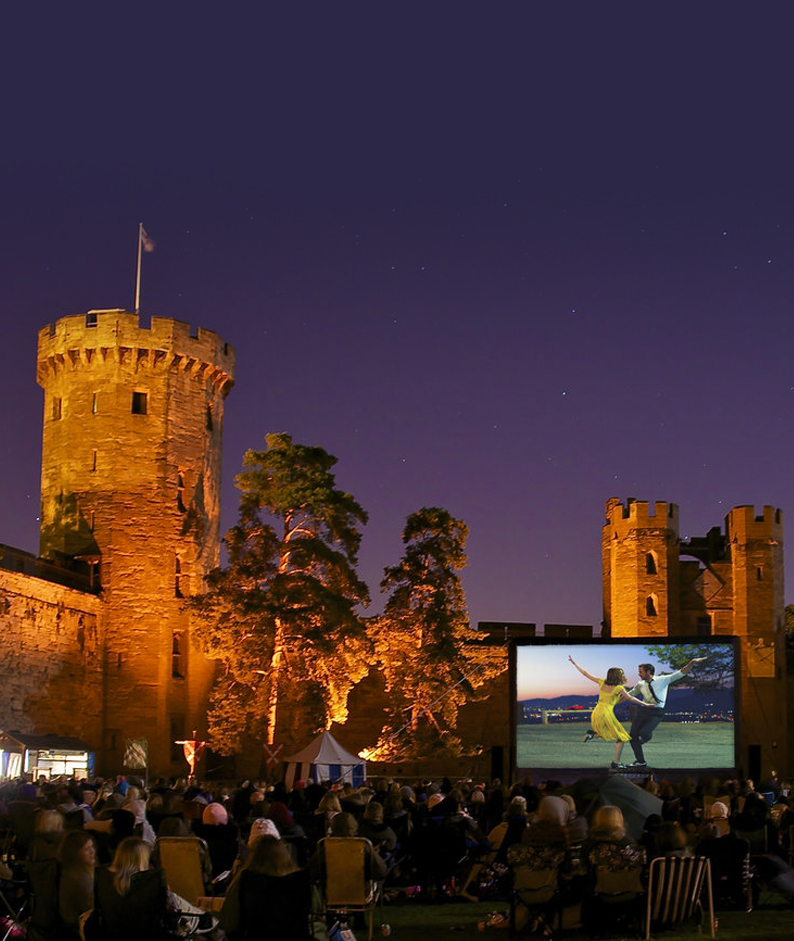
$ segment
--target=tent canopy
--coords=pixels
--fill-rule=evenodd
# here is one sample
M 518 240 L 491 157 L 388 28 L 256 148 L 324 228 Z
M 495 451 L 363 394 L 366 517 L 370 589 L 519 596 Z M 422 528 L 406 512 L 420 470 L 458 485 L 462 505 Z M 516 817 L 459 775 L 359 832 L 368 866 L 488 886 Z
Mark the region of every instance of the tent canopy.
M 346 751 L 328 731 L 324 731 L 299 752 L 284 759 L 287 765 L 285 783 L 291 787 L 295 780 L 311 778 L 317 781 L 332 781 L 347 780 L 358 786 L 363 782 L 366 771 L 366 765 L 363 759 Z

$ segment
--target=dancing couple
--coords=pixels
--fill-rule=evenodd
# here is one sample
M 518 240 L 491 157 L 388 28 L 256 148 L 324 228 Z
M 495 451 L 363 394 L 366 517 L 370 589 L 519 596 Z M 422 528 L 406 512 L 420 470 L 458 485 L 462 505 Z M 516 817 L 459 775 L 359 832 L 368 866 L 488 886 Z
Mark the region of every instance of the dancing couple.
M 622 669 L 615 667 L 609 669 L 605 680 L 594 676 L 578 665 L 569 654 L 569 660 L 582 675 L 599 685 L 598 702 L 591 716 L 591 726 L 584 738 L 585 743 L 596 736 L 604 740 L 615 742 L 615 752 L 611 770 L 620 770 L 625 768 L 620 759 L 624 743 L 630 742 L 635 755 L 635 762 L 629 767 L 639 769 L 647 767 L 642 746 L 651 739 L 653 732 L 663 717 L 668 687 L 688 673 L 695 665 L 704 661 L 706 657 L 694 658 L 679 670 L 655 677 L 655 669 L 652 664 L 641 664 L 638 668 L 640 680 L 629 692 L 624 687 L 626 679 Z M 623 700 L 644 708 L 637 709 L 632 722 L 631 733 L 627 732 L 614 713 L 615 706 Z M 643 698 L 636 698 L 635 693 Z
M 585 742 L 597 735 L 604 741 L 615 741 L 614 759 L 610 766 L 613 771 L 626 767 L 619 762 L 625 742 L 631 741 L 631 736 L 614 714 L 614 708 L 619 702 L 628 701 L 638 706 L 646 707 L 651 705 L 630 694 L 625 688 L 626 679 L 622 669 L 615 667 L 608 668 L 606 679 L 599 678 L 589 673 L 576 663 L 570 655 L 568 659 L 579 672 L 588 679 L 598 684 L 599 690 L 598 702 L 591 715 L 590 721 L 592 729 L 585 735 Z

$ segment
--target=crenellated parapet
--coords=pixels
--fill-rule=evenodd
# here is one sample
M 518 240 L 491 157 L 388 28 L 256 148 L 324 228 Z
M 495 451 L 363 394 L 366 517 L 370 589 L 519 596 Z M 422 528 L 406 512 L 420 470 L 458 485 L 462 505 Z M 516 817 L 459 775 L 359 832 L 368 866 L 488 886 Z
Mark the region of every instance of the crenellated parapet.
M 138 315 L 118 309 L 90 311 L 86 314 L 66 316 L 41 329 L 38 336 L 38 361 L 37 380 L 42 386 L 63 371 L 102 364 L 131 368 L 135 371 L 169 370 L 203 382 L 217 394 L 226 395 L 234 383 L 235 354 L 233 348 L 214 332 L 199 327 L 193 335 L 188 323 L 168 318 L 152 317 L 150 326 L 142 326 Z
M 781 510 L 768 505 L 764 506 L 761 514 L 756 514 L 754 505 L 742 505 L 731 510 L 725 518 L 726 535 L 729 543 L 743 543 L 760 540 L 782 543 L 783 539 L 783 520 Z
M 612 498 L 607 501 L 605 526 L 610 527 L 619 538 L 626 535 L 633 530 L 642 529 L 666 529 L 677 535 L 679 523 L 679 509 L 676 504 L 659 501 L 652 503 L 628 498 L 624 505 L 618 498 Z

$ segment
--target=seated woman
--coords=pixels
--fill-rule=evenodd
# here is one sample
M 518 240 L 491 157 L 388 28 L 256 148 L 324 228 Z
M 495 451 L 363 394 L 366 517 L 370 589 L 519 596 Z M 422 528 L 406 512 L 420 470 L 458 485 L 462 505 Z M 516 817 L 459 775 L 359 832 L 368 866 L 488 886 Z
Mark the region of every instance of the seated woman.
M 83 830 L 73 830 L 66 834 L 60 848 L 59 912 L 69 937 L 77 939 L 79 935 L 78 927 L 80 916 L 94 907 L 94 874 L 97 858 L 96 845 L 90 832 Z
M 216 878 L 224 872 L 231 870 L 239 850 L 239 833 L 236 824 L 228 819 L 227 810 L 220 803 L 211 803 L 204 808 L 201 822 L 196 821 L 193 825 L 193 834 L 206 841 L 211 861 L 212 878 Z
M 166 880 L 163 870 L 149 870 L 150 854 L 149 847 L 139 837 L 126 837 L 118 846 L 111 866 L 107 869 L 98 869 L 95 875 L 94 911 L 87 924 L 86 941 L 159 941 L 166 938 L 166 924 L 169 914 Z
M 388 861 L 393 855 L 397 841 L 396 835 L 389 825 L 384 822 L 384 815 L 383 806 L 378 802 L 371 799 L 365 807 L 363 819 L 358 826 L 358 835 L 369 839 L 375 849 Z
M 607 926 L 613 931 L 619 924 L 623 930 L 641 917 L 645 887 L 644 880 L 645 850 L 628 838 L 621 809 L 616 806 L 604 806 L 595 811 L 589 835 L 582 847 L 582 861 L 585 873 L 582 912 L 583 921 L 591 935 Z
M 229 887 L 220 915 L 219 924 L 231 941 L 268 941 L 272 938 L 281 941 L 310 941 L 309 919 L 311 910 L 311 888 L 308 870 L 298 869 L 283 842 L 274 836 L 265 835 L 256 838 L 247 863 Z
M 645 850 L 627 835 L 622 810 L 616 806 L 608 805 L 598 808 L 594 814 L 589 834 L 582 847 L 582 861 L 589 878 L 594 884 L 596 869 L 600 866 L 608 866 L 613 869 L 638 867 L 644 865 L 646 858 Z
M 496 852 L 496 862 L 505 863 L 507 859 L 507 852 L 511 846 L 520 841 L 528 823 L 526 798 L 519 795 L 512 799 L 502 822 L 492 829 L 487 838 L 492 847 Z
M 323 796 L 314 812 L 318 817 L 324 817 L 325 825 L 323 836 L 329 834 L 331 823 L 334 816 L 342 812 L 341 804 L 338 797 L 335 792 L 329 791 Z
M 570 834 L 568 828 L 570 812 L 569 806 L 562 797 L 554 796 L 546 796 L 541 799 L 534 821 L 523 831 L 521 838 L 521 844 L 532 844 L 561 845 L 567 848 L 570 842 Z
M 620 807 L 612 805 L 606 805 L 597 809 L 594 815 L 588 838 L 585 843 L 584 848 L 588 850 L 593 843 L 604 842 L 615 842 L 624 845 L 632 842 L 627 835 L 622 811 Z

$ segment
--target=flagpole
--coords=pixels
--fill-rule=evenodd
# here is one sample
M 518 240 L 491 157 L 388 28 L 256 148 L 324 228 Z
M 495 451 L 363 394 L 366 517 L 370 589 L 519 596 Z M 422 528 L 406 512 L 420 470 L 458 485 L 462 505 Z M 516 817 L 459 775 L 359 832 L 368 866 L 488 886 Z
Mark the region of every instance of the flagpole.
M 137 258 L 136 283 L 135 290 L 135 303 L 134 310 L 137 315 L 139 313 L 140 305 L 140 292 L 141 270 L 142 245 L 143 239 L 143 224 L 139 223 Z

